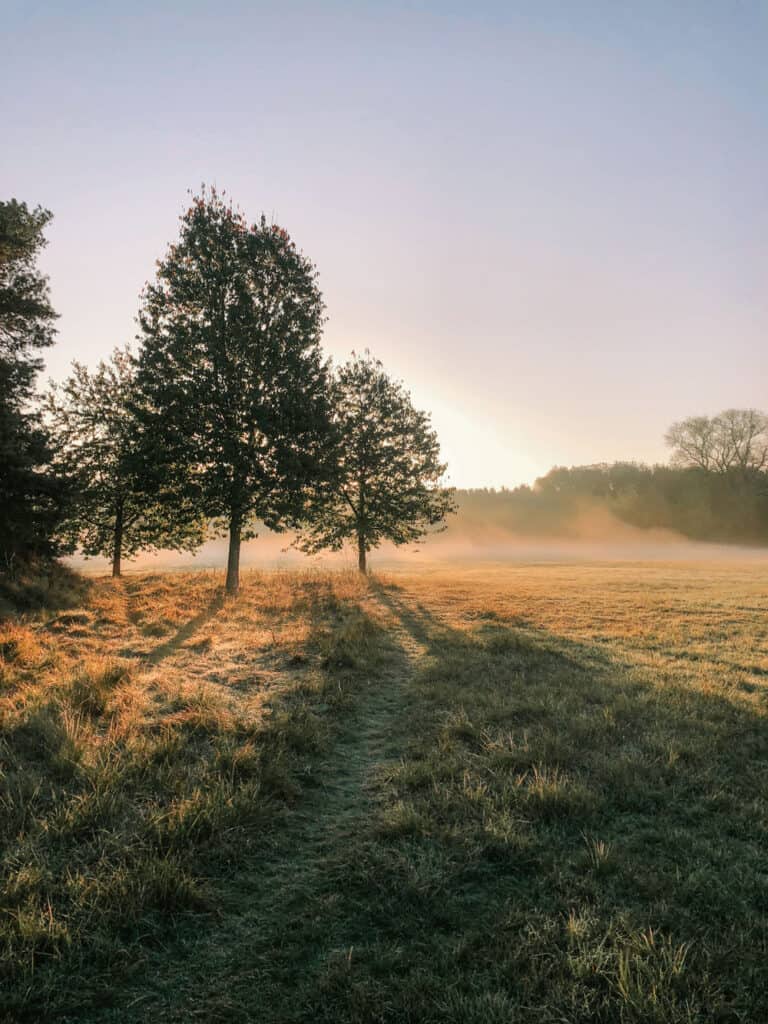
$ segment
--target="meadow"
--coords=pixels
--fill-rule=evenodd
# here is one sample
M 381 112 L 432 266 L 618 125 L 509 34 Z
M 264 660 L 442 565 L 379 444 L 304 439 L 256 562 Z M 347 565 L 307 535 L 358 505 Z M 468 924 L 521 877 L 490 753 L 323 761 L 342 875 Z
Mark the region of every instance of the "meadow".
M 366 577 L 343 571 L 246 571 L 238 597 L 223 598 L 221 572 L 141 573 L 117 580 L 60 573 L 6 599 L 0 634 L 0 1021 L 388 1022 L 586 1024 L 768 1021 L 768 702 L 768 599 L 764 566 L 750 562 L 620 562 L 400 568 Z

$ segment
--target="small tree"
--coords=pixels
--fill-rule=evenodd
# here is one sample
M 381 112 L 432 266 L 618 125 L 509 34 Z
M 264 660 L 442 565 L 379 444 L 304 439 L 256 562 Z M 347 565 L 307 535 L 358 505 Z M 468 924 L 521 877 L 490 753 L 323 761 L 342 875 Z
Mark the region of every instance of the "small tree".
M 40 207 L 30 210 L 24 202 L 0 202 L 0 557 L 7 568 L 16 557 L 54 553 L 53 535 L 65 496 L 61 482 L 50 472 L 50 445 L 35 403 L 35 380 L 43 364 L 37 351 L 52 344 L 55 334 L 54 323 L 57 315 L 50 305 L 48 281 L 36 268 L 37 257 L 46 243 L 43 232 L 52 215 Z
M 161 548 L 192 549 L 204 539 L 204 525 L 182 500 L 177 501 L 174 515 L 170 517 L 161 487 L 142 487 L 141 458 L 142 447 L 137 424 L 128 406 L 135 383 L 134 365 L 128 348 L 115 349 L 109 361 L 101 361 L 94 372 L 74 361 L 72 375 L 60 386 L 52 385 L 47 402 L 56 444 L 56 463 L 60 472 L 71 483 L 72 499 L 62 530 L 72 546 L 78 546 L 86 556 L 102 555 L 111 559 L 113 577 L 120 577 L 122 559 L 140 551 Z
M 325 313 L 314 266 L 298 251 L 285 230 L 262 219 L 250 227 L 243 216 L 213 190 L 204 190 L 182 217 L 180 238 L 158 265 L 157 280 L 144 291 L 139 318 L 142 333 L 136 409 L 153 444 L 151 461 L 162 478 L 176 480 L 177 490 L 222 532 L 230 534 L 226 588 L 231 594 L 239 588 L 240 541 L 253 535 L 253 522 L 258 519 L 277 531 L 295 523 L 302 510 L 307 486 L 319 476 L 328 439 L 327 371 L 319 343 Z
M 316 491 L 297 545 L 308 553 L 327 548 L 338 551 L 348 539 L 357 545 L 359 572 L 367 572 L 367 553 L 386 539 L 399 546 L 420 539 L 430 527 L 441 523 L 455 508 L 453 490 L 440 485 L 446 468 L 440 460 L 439 443 L 428 414 L 415 409 L 408 392 L 385 374 L 382 364 L 367 354 L 354 357 L 336 372 L 334 388 L 334 422 L 337 439 L 336 478 Z

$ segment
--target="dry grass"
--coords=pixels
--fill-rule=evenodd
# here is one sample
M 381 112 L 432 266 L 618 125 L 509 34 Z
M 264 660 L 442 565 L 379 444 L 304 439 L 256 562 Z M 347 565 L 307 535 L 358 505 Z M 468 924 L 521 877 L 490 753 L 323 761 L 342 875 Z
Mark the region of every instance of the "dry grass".
M 362 585 L 355 576 L 251 574 L 236 603 L 220 597 L 221 581 L 209 575 L 146 577 L 120 582 L 94 581 L 83 605 L 6 620 L 0 628 L 0 841 L 3 882 L 0 903 L 0 979 L 4 1020 L 52 1018 L 72 1005 L 86 1005 L 103 998 L 110 971 L 123 970 L 137 955 L 136 946 L 149 944 L 189 913 L 214 910 L 208 881 L 232 869 L 276 827 L 282 809 L 298 798 L 303 766 L 327 745 L 333 732 L 326 710 L 345 711 L 354 681 L 354 645 L 369 648 L 376 638 L 358 604 Z
M 4 624 L 0 644 L 3 877 L 2 932 L 6 1019 L 310 1022 L 614 1024 L 768 1021 L 768 875 L 764 864 L 768 829 L 768 596 L 759 567 L 637 564 L 441 568 L 362 581 L 346 574 L 253 574 L 236 603 L 218 599 L 220 580 L 203 574 L 136 577 L 119 586 L 97 581 L 83 604 Z

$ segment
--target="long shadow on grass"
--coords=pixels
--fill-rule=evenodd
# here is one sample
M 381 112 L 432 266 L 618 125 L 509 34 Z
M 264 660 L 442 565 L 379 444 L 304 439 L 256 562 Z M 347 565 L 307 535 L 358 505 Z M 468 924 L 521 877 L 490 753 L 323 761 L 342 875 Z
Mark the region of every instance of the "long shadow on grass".
M 382 785 L 379 801 L 326 857 L 302 857 L 300 833 L 273 847 L 271 870 L 232 884 L 244 907 L 208 936 L 198 959 L 165 983 L 165 1020 L 197 1019 L 340 1024 L 356 1022 L 485 1024 L 510 1020 L 594 1024 L 689 1024 L 711 1020 L 768 1020 L 767 893 L 762 862 L 768 812 L 764 781 L 768 762 L 768 735 L 757 709 L 718 692 L 704 679 L 700 688 L 675 679 L 671 660 L 663 677 L 623 662 L 598 647 L 529 628 L 486 620 L 465 630 L 446 623 L 402 590 L 372 579 L 372 592 L 426 652 L 407 685 L 411 702 L 407 748 Z M 323 591 L 310 596 L 308 615 L 335 611 Z
M 378 600 L 388 609 L 415 640 L 426 648 L 428 654 L 439 657 L 447 645 L 464 647 L 479 654 L 488 647 L 517 648 L 521 651 L 535 652 L 538 657 L 556 659 L 560 667 L 569 666 L 579 671 L 596 667 L 604 670 L 617 663 L 605 649 L 597 645 L 562 639 L 551 633 L 528 624 L 527 620 L 518 616 L 509 622 L 490 617 L 472 620 L 473 629 L 461 629 L 444 622 L 422 603 L 403 597 L 404 590 L 396 584 L 383 582 L 371 576 L 370 585 Z
M 766 900 L 760 864 L 766 806 L 761 780 L 768 761 L 764 724 L 754 710 L 725 696 L 649 675 L 599 648 L 542 631 L 486 621 L 465 630 L 446 623 L 400 589 L 371 579 L 371 591 L 426 653 L 408 685 L 410 733 L 401 763 L 392 767 L 374 811 L 308 873 L 294 850 L 279 851 L 284 860 L 267 895 L 255 895 L 260 933 L 246 952 L 232 948 L 217 988 L 210 979 L 190 1003 L 246 1020 L 257 1005 L 259 1021 L 349 1024 L 371 1021 L 470 1024 L 513 1021 L 691 1024 L 694 1020 L 768 1020 L 768 976 L 762 955 L 768 938 L 763 913 Z
M 768 735 L 760 709 L 717 690 L 711 678 L 675 680 L 672 660 L 656 673 L 614 659 L 600 649 L 540 631 L 490 623 L 468 631 L 449 626 L 398 588 L 371 581 L 373 592 L 427 652 L 414 682 L 421 707 L 412 717 L 413 742 L 394 777 L 379 821 L 330 867 L 342 896 L 322 928 L 334 935 L 332 944 L 314 935 L 316 972 L 293 975 L 283 1008 L 296 1021 L 404 1020 L 471 1022 L 511 1020 L 673 1022 L 768 1019 L 768 973 L 763 954 L 768 938 L 761 849 L 767 839 L 765 774 L 768 767 Z M 348 964 L 338 953 L 350 949 Z
M 146 660 L 151 664 L 158 664 L 174 653 L 200 629 L 213 619 L 217 615 L 224 605 L 224 598 L 223 594 L 217 594 L 205 608 L 183 625 L 171 639 L 157 646 L 147 655 Z
M 665 733 L 665 741 L 682 749 L 688 740 L 695 740 L 710 768 L 713 756 L 721 757 L 734 767 L 746 759 L 748 775 L 765 770 L 768 757 L 768 732 L 761 706 L 742 702 L 729 691 L 730 680 L 711 675 L 689 684 L 675 679 L 677 654 L 655 672 L 595 643 L 579 641 L 525 624 L 509 625 L 498 620 L 474 621 L 472 628 L 462 629 L 446 624 L 423 604 L 404 596 L 401 587 L 373 579 L 370 584 L 380 601 L 397 617 L 405 629 L 425 647 L 432 664 L 426 676 L 437 680 L 454 676 L 459 661 L 470 674 L 492 663 L 506 677 L 522 700 L 527 690 L 532 695 L 537 679 L 545 685 L 538 690 L 544 712 L 558 695 L 567 699 L 573 713 L 585 712 L 596 706 L 626 727 L 615 737 L 617 753 L 627 754 L 642 742 L 652 742 L 656 731 Z M 658 752 L 678 763 L 674 751 L 664 748 Z M 744 787 L 745 798 L 753 792 L 751 780 Z M 638 730 L 634 737 L 627 731 Z

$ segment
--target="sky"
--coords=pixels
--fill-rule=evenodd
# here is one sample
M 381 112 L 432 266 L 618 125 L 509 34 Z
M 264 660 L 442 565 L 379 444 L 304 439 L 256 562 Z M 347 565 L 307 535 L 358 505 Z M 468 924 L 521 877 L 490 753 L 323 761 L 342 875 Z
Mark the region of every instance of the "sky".
M 251 220 L 263 212 L 283 225 L 317 266 L 329 316 L 324 345 L 336 362 L 367 347 L 410 389 L 416 405 L 431 410 L 453 483 L 459 486 L 515 486 L 558 466 L 618 460 L 665 461 L 664 432 L 673 420 L 732 407 L 768 407 L 768 0 L 650 0 L 471 2 L 145 2 L 3 0 L 4 55 L 0 70 L 0 196 L 44 205 L 54 213 L 42 262 L 60 318 L 57 345 L 46 354 L 47 376 L 62 380 L 73 358 L 92 365 L 135 336 L 139 292 L 179 229 L 178 217 L 203 181 L 227 190 Z

